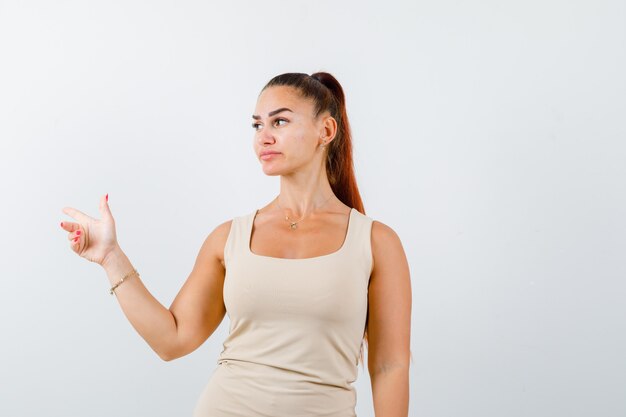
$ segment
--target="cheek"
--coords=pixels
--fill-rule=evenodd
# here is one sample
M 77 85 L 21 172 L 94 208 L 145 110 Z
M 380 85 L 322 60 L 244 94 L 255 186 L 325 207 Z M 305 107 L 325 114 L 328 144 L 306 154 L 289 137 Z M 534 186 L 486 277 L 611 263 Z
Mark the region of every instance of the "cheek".
M 293 155 L 297 155 L 298 158 L 305 159 L 310 159 L 315 152 L 315 142 L 310 136 L 304 135 L 300 135 L 302 136 L 294 137 L 290 147 Z
M 303 128 L 293 132 L 291 132 L 291 137 L 292 141 L 300 147 L 301 153 L 307 154 L 315 150 L 316 140 L 314 135 L 312 135 L 311 130 Z

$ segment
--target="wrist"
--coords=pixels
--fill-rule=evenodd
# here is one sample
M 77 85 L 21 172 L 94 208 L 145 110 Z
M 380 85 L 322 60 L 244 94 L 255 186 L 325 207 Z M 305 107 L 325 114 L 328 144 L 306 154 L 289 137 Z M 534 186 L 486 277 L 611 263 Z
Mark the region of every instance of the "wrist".
M 119 265 L 121 261 L 125 255 L 118 244 L 105 255 L 102 261 L 101 266 L 106 270 L 113 269 L 115 265 Z

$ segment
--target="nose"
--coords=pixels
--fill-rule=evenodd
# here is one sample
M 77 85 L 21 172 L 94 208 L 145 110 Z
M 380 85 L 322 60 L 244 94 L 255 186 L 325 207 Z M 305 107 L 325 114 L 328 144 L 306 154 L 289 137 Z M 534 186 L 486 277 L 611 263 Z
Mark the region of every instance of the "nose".
M 272 144 L 275 142 L 275 138 L 270 130 L 266 128 L 262 128 L 257 134 L 257 140 L 259 144 L 263 145 L 268 144 Z

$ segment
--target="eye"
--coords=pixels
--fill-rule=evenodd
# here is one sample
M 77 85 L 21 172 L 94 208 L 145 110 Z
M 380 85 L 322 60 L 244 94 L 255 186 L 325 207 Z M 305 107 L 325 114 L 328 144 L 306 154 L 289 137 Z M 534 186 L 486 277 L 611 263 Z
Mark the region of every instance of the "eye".
M 261 124 L 257 122 L 253 123 L 251 124 L 253 125 L 251 125 L 254 130 L 258 130 L 258 126 Z M 274 122 L 276 123 L 281 121 L 286 122 L 288 122 L 288 120 L 283 118 L 276 118 Z

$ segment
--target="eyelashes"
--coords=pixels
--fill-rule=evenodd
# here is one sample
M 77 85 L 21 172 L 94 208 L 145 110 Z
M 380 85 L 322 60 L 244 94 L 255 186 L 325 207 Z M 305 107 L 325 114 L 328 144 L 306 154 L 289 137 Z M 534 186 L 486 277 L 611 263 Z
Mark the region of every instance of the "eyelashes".
M 261 124 L 257 122 L 255 122 L 251 125 L 254 130 L 258 130 L 258 126 Z M 283 118 L 278 118 L 274 120 L 274 123 L 281 121 L 288 122 L 288 120 Z

